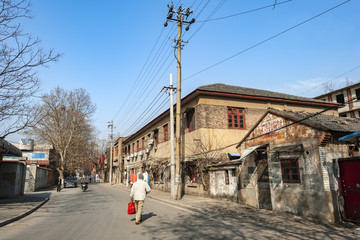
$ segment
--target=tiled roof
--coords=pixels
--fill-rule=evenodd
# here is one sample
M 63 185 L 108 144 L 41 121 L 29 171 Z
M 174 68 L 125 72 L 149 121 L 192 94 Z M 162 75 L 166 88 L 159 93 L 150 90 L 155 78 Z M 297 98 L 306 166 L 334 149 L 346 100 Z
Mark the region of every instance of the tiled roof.
M 353 132 L 360 131 L 360 118 L 351 118 L 334 116 L 328 115 L 320 114 L 313 116 L 311 116 L 315 113 L 299 112 L 282 111 L 274 109 L 269 109 L 269 112 L 272 113 L 295 120 L 299 120 L 310 117 L 302 122 L 321 128 L 325 130 L 336 132 Z
M 223 93 L 227 93 L 243 95 L 260 97 L 264 97 L 280 99 L 289 100 L 301 101 L 319 103 L 329 103 L 324 101 L 315 99 L 302 97 L 276 92 L 275 92 L 264 90 L 249 88 L 242 87 L 223 84 L 218 83 L 216 84 L 206 85 L 198 87 L 197 90 L 214 92 Z

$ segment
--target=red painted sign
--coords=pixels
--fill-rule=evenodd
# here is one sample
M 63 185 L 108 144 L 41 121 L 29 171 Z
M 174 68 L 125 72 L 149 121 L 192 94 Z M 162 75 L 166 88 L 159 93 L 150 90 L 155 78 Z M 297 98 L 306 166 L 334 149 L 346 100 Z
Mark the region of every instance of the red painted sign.
M 277 135 L 278 133 L 278 131 L 274 131 L 281 128 L 284 126 L 284 120 L 282 118 L 278 118 L 276 119 L 270 120 L 262 123 L 260 126 L 260 130 L 261 134 L 265 134 L 271 132 L 272 135 Z M 275 132 L 272 132 L 273 131 Z

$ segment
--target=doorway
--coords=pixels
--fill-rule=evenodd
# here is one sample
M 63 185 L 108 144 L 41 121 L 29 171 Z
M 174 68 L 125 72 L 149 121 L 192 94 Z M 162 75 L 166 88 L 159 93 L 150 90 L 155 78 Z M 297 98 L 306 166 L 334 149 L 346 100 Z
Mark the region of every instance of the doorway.
M 344 199 L 344 207 L 345 219 L 353 221 L 360 221 L 360 158 L 352 158 L 350 159 L 340 159 L 338 163 L 340 171 L 340 177 L 339 181 L 342 195 Z

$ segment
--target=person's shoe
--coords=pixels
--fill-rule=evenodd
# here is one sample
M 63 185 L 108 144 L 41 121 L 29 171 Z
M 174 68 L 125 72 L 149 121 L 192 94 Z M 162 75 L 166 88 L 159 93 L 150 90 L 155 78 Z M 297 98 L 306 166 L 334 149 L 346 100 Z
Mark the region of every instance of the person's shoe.
M 135 221 L 135 224 L 138 225 L 142 222 L 140 221 Z

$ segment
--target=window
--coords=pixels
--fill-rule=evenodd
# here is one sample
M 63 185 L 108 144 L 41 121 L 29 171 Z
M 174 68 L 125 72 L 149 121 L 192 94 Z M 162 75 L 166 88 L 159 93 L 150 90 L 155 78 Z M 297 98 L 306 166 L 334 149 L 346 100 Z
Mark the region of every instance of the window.
M 194 165 L 190 165 L 189 167 L 188 165 L 188 169 L 189 179 L 190 183 L 197 183 L 197 175 L 196 166 Z
M 142 141 L 142 148 L 140 149 L 144 150 L 145 144 L 145 137 L 143 137 L 141 141 Z
M 168 141 L 169 139 L 168 124 L 166 124 L 163 126 L 164 136 L 164 141 Z
M 355 92 L 357 100 L 360 100 L 360 88 L 356 89 L 355 88 Z
M 245 120 L 244 109 L 238 108 L 229 107 L 228 110 L 228 128 L 231 129 L 245 129 Z
M 132 153 L 134 153 L 134 151 L 135 143 L 132 143 Z
M 225 185 L 229 185 L 229 174 L 227 170 L 225 170 Z
M 189 130 L 189 132 L 194 131 L 195 129 L 195 113 L 194 109 L 191 109 L 191 110 L 187 112 L 187 126 Z
M 158 131 L 159 133 L 158 129 L 155 129 L 154 131 L 154 135 L 153 135 L 155 143 L 155 145 L 158 145 L 159 141 L 158 136 Z
M 300 176 L 299 172 L 298 159 L 288 159 L 284 160 L 281 160 L 282 179 L 284 183 L 300 183 Z
M 339 103 L 344 104 L 345 102 L 344 95 L 342 94 L 338 94 L 340 95 L 336 95 L 336 99 L 337 103 Z
M 136 147 L 138 153 L 139 151 L 139 139 L 136 143 Z

